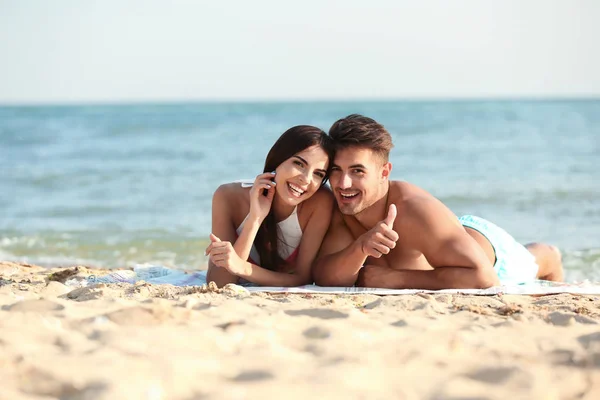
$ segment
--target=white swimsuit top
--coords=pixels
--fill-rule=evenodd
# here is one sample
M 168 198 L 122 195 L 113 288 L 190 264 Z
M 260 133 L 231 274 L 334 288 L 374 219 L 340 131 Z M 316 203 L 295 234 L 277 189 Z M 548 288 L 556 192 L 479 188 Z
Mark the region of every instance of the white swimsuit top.
M 290 216 L 277 224 L 278 236 L 279 241 L 277 247 L 279 256 L 283 259 L 292 264 L 296 259 L 303 232 L 300 225 L 297 213 L 297 207 L 295 207 Z M 249 260 L 257 265 L 260 265 L 260 257 L 254 245 L 253 245 L 250 252 Z M 236 231 L 239 236 L 248 217 L 247 215 Z M 253 182 L 241 181 L 242 187 L 251 187 Z

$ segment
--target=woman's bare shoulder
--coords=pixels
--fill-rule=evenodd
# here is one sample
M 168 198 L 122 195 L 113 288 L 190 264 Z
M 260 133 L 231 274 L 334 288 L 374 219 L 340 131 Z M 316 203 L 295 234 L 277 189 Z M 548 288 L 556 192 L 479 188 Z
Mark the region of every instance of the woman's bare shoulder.
M 242 185 L 238 182 L 233 182 L 220 185 L 215 192 L 213 196 L 213 204 L 216 202 L 225 204 L 233 210 L 237 210 L 244 209 L 248 204 L 249 188 L 242 187 Z
M 238 182 L 233 182 L 229 183 L 222 184 L 215 190 L 215 196 L 230 197 L 238 197 L 244 195 L 248 196 L 249 188 L 242 187 L 242 185 Z

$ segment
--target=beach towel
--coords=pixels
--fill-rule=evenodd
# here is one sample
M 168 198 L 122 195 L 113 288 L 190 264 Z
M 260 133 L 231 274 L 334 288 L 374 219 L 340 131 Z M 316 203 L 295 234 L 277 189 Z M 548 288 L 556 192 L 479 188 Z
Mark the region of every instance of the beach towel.
M 249 292 L 285 293 L 339 294 L 359 294 L 396 295 L 426 293 L 484 295 L 510 294 L 523 295 L 543 295 L 564 293 L 593 295 L 600 294 L 600 284 L 587 281 L 576 283 L 566 283 L 537 280 L 524 284 L 507 284 L 484 289 L 454 289 L 434 290 L 412 289 L 394 289 L 351 287 L 325 287 L 314 285 L 307 285 L 296 287 L 286 287 L 244 286 Z M 144 281 L 153 284 L 168 284 L 176 286 L 201 286 L 206 284 L 206 271 L 187 272 L 159 265 L 141 264 L 136 266 L 131 270 L 118 270 L 102 276 L 91 275 L 85 280 L 70 279 L 65 283 L 69 286 L 85 286 L 98 283 L 104 283 L 108 284 L 122 282 L 133 284 L 140 281 Z

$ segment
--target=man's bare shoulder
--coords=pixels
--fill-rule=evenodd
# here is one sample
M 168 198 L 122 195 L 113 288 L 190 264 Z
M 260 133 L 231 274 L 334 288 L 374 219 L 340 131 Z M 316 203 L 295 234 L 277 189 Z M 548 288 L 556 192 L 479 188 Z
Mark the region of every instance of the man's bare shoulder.
M 405 181 L 390 181 L 390 200 L 393 200 L 397 202 L 401 202 L 410 200 L 415 199 L 436 198 L 424 189 L 413 184 Z
M 397 221 L 402 225 L 408 226 L 419 225 L 423 223 L 429 223 L 441 217 L 446 217 L 455 218 L 451 210 L 438 199 L 425 190 L 413 184 L 402 181 L 394 181 L 390 183 L 390 197 L 389 202 L 395 204 L 398 209 L 398 217 Z
M 411 183 L 403 181 L 390 181 L 389 197 L 388 202 L 390 204 L 394 204 L 398 207 L 399 215 L 402 210 L 417 206 L 433 206 L 434 203 L 441 203 L 431 194 L 425 190 Z

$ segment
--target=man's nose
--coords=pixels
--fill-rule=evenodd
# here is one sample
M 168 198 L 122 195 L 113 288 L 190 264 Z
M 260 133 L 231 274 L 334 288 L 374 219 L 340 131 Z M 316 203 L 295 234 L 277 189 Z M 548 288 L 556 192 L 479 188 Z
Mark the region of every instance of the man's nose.
M 340 174 L 338 185 L 340 188 L 341 189 L 346 189 L 351 187 L 352 185 L 352 180 L 351 180 L 349 175 L 345 173 L 341 173 L 343 174 Z

